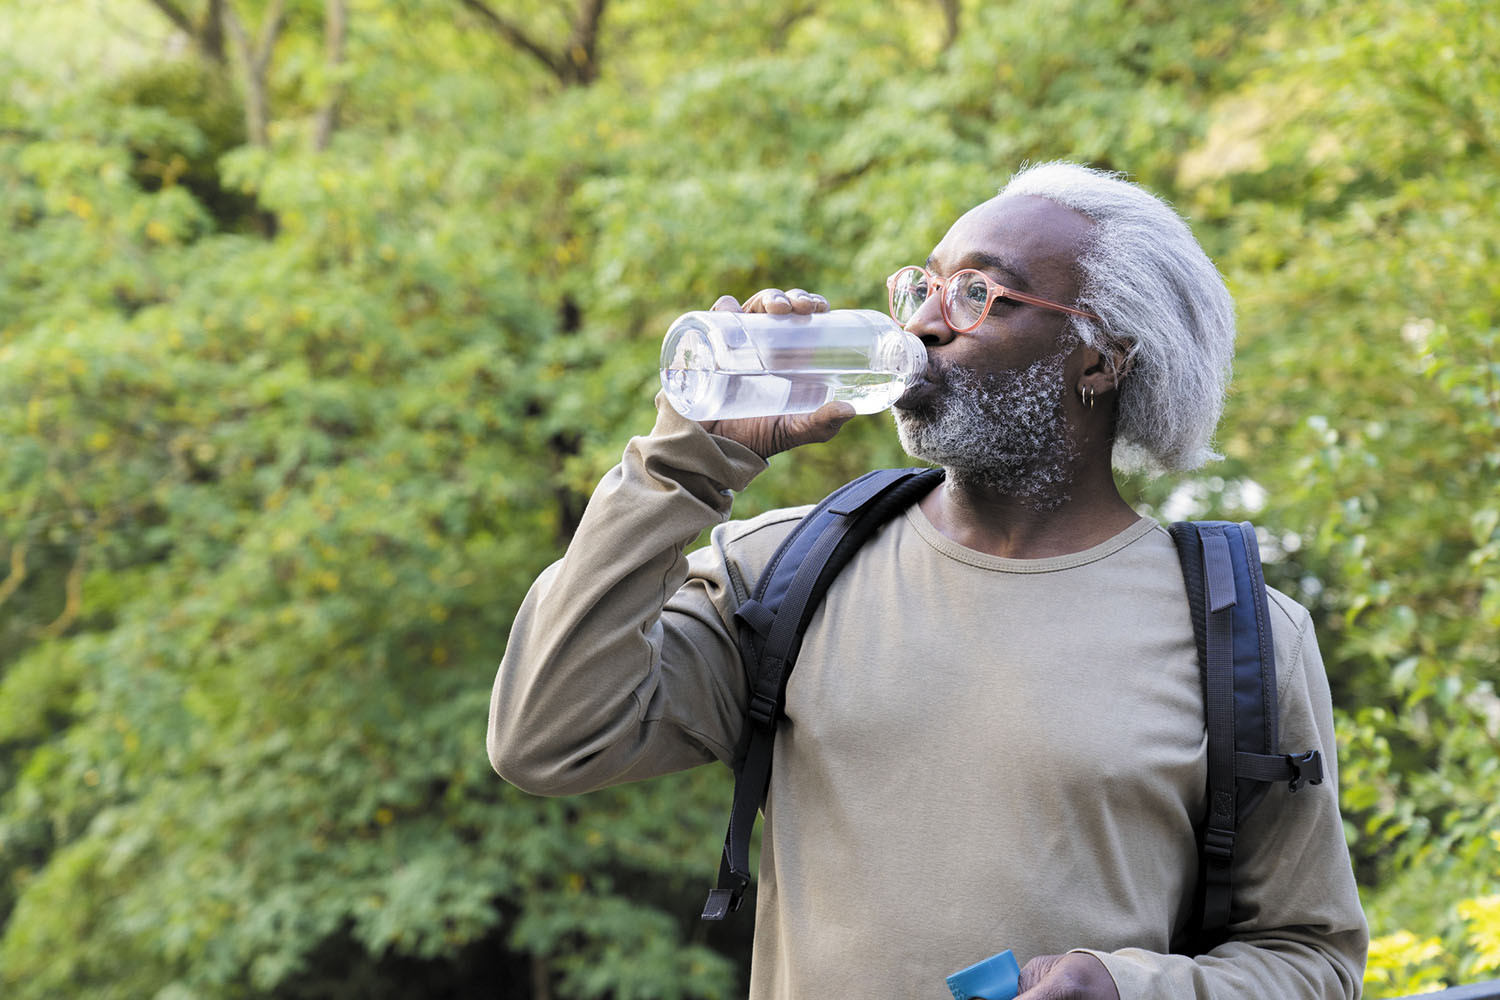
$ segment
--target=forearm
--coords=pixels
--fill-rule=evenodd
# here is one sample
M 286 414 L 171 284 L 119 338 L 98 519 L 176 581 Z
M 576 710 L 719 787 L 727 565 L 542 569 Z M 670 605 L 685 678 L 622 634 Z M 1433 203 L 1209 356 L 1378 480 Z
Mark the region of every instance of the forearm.
M 732 490 L 742 489 L 765 463 L 747 449 L 711 435 L 663 407 L 651 436 L 631 440 L 619 465 L 607 474 L 592 497 L 566 555 L 537 579 L 519 612 L 493 688 L 487 743 L 496 772 L 524 788 L 550 794 L 565 794 L 690 766 L 725 754 L 726 727 L 738 711 L 734 687 L 739 672 L 732 639 L 709 601 L 678 601 L 671 615 L 662 611 L 690 574 L 684 550 L 704 529 L 728 518 Z
M 1275 997 L 1287 1000 L 1352 1000 L 1360 995 L 1364 945 L 1364 930 L 1351 929 L 1335 934 L 1322 930 L 1316 932 L 1289 929 L 1277 935 L 1232 941 L 1200 956 L 1164 955 L 1131 948 L 1111 953 L 1080 949 L 1102 961 L 1116 984 L 1121 1000 L 1167 997 L 1200 1000 L 1227 1000 L 1251 997 Z

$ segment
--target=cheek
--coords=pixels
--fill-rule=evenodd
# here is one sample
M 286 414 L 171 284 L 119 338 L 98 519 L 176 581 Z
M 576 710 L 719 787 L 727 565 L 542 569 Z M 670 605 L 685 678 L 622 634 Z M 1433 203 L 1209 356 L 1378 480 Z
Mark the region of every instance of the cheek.
M 988 371 L 1014 371 L 1039 362 L 1063 361 L 1066 373 L 1072 378 L 1075 368 L 1082 372 L 1081 355 L 1085 350 L 1068 328 L 1050 317 L 1036 315 L 1037 311 L 1017 308 L 1017 316 L 1004 318 L 999 322 L 991 318 L 970 334 L 958 335 L 945 353 L 945 360 L 971 369 L 981 374 Z

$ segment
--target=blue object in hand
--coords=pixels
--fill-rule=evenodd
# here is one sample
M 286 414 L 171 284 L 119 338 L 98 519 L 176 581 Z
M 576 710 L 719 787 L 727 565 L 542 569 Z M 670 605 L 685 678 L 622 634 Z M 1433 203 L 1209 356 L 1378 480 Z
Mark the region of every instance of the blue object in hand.
M 955 1000 L 1013 1000 L 1019 992 L 1018 980 L 1020 970 L 1016 959 L 1009 949 L 947 977 L 946 982 Z

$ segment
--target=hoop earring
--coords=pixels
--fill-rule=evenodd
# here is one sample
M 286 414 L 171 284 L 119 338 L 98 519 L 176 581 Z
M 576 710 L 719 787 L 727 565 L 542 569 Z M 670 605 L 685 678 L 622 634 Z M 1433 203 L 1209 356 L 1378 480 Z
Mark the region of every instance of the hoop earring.
M 1086 405 L 1089 409 L 1094 409 L 1095 393 L 1091 387 L 1083 386 L 1079 390 L 1080 401 Z

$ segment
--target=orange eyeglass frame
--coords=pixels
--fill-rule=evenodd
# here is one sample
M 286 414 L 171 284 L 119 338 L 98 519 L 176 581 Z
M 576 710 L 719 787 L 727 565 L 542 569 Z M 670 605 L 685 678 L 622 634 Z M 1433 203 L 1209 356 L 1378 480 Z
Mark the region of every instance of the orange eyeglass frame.
M 946 279 L 940 278 L 920 266 L 912 265 L 898 270 L 887 279 L 889 313 L 899 323 L 903 323 L 895 310 L 895 290 L 897 279 L 907 272 L 919 272 L 925 276 L 930 290 L 927 297 L 938 294 L 940 310 L 944 320 L 956 333 L 971 332 L 984 322 L 996 300 L 1005 298 L 1046 309 L 1079 316 L 1102 322 L 1096 314 L 1039 297 L 1016 291 L 1000 284 L 982 272 L 974 269 L 962 269 Z M 945 289 L 962 276 L 968 274 L 975 275 L 985 283 L 987 298 L 977 320 L 966 327 L 958 327 L 952 321 Z

